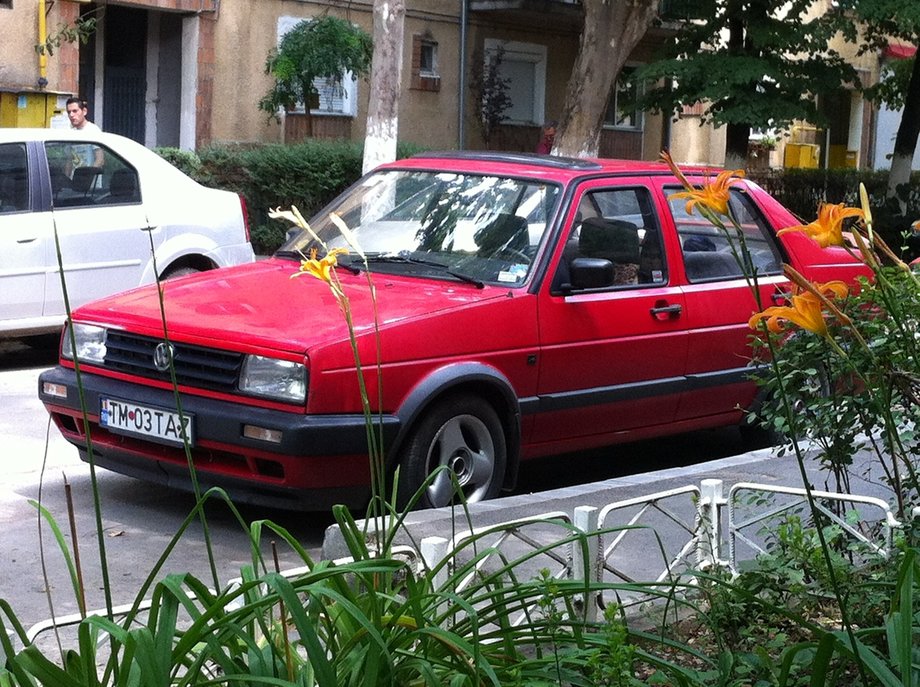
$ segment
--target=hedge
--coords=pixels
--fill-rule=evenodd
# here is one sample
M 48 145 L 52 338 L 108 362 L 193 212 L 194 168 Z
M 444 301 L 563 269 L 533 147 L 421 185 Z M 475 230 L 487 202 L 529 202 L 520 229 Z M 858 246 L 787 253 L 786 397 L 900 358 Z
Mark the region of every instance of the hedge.
M 241 194 L 246 200 L 254 248 L 258 254 L 270 254 L 283 242 L 288 225 L 268 218 L 269 210 L 277 207 L 288 208 L 294 204 L 308 219 L 360 177 L 363 160 L 363 145 L 347 141 L 309 140 L 295 145 L 276 144 L 252 146 L 217 145 L 203 149 L 197 154 L 170 148 L 159 148 L 155 151 L 190 176 L 206 186 L 230 190 Z M 411 144 L 399 144 L 396 155 L 401 159 L 422 150 Z
M 899 195 L 906 203 L 906 213 L 902 214 L 896 200 L 887 198 L 888 171 L 841 169 L 777 169 L 764 172 L 754 172 L 748 175 L 780 202 L 806 222 L 815 219 L 819 203 L 844 203 L 849 206 L 859 206 L 859 184 L 863 182 L 869 196 L 873 214 L 874 226 L 889 245 L 895 250 L 903 249 L 904 256 L 909 259 L 920 256 L 920 240 L 908 237 L 911 222 L 920 218 L 920 173 L 913 173 L 910 183 L 899 188 Z

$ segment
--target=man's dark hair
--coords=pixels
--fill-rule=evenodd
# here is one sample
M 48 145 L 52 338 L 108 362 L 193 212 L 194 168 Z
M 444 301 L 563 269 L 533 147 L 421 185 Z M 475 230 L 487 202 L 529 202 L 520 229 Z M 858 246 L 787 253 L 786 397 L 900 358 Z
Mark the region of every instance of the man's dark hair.
M 77 97 L 71 97 L 66 100 L 65 107 L 75 103 L 79 105 L 83 109 L 87 109 L 88 107 L 87 103 L 84 99 Z

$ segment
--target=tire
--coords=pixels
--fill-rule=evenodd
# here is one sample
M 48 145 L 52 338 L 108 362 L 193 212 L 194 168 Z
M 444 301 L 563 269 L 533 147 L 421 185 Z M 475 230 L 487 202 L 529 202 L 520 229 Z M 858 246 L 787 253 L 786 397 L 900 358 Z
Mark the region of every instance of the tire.
M 765 427 L 757 422 L 752 422 L 746 417 L 738 427 L 742 442 L 745 450 L 753 450 L 772 447 L 782 444 L 784 440 L 782 433 L 771 427 Z
M 197 273 L 202 271 L 196 268 L 187 266 L 185 267 L 181 267 L 168 269 L 164 274 L 162 280 L 168 280 Z
M 400 469 L 397 488 L 397 500 L 401 507 L 407 506 L 416 492 L 429 480 L 416 505 L 420 508 L 433 508 L 446 506 L 459 501 L 454 494 L 454 484 L 449 471 L 443 469 L 432 481 L 428 478 L 439 466 L 448 466 L 454 471 L 467 504 L 494 498 L 502 488 L 507 460 L 507 448 L 502 425 L 494 408 L 483 399 L 470 395 L 460 395 L 446 398 L 438 402 L 423 414 L 410 435 L 399 459 Z

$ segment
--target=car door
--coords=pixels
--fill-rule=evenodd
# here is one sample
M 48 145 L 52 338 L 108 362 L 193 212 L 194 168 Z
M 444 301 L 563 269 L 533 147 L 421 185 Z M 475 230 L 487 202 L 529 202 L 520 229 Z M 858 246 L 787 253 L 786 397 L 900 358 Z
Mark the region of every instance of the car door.
M 788 290 L 788 282 L 782 274 L 783 253 L 767 221 L 750 194 L 735 188 L 731 198 L 731 210 L 738 224 L 738 230 L 729 224 L 728 232 L 717 228 L 697 213 L 687 214 L 685 199 L 669 200 L 669 222 L 673 222 L 680 246 L 681 263 L 676 267 L 682 274 L 688 332 L 687 388 L 680 401 L 677 420 L 689 420 L 741 414 L 739 408 L 748 407 L 757 392 L 752 377 L 749 319 L 753 313 L 782 301 Z M 739 260 L 744 253 L 737 230 L 742 232 L 749 261 Z M 681 189 L 667 186 L 663 194 L 666 198 Z M 756 290 L 760 295 L 756 300 L 753 280 L 749 281 L 756 267 Z
M 47 242 L 50 234 L 51 212 L 40 207 L 40 194 L 37 187 L 38 166 L 34 155 L 30 158 L 29 146 L 24 142 L 0 144 L 0 330 L 9 321 L 40 317 L 42 313 L 45 283 Z
M 532 425 L 531 442 L 548 446 L 563 439 L 574 439 L 583 445 L 602 443 L 618 432 L 672 422 L 675 417 L 687 355 L 687 337 L 682 289 L 670 284 L 667 250 L 651 189 L 646 179 L 625 179 L 613 185 L 606 179 L 583 184 L 577 191 L 565 234 L 554 261 L 554 276 L 539 301 L 540 341 L 541 345 L 537 413 Z M 578 272 L 585 267 L 608 272 L 602 283 L 585 286 Z
M 148 224 L 142 203 L 142 184 L 137 170 L 117 153 L 92 141 L 75 145 L 72 141 L 47 141 L 44 146 L 48 161 L 54 210 L 54 220 L 59 238 L 69 300 L 72 308 L 99 297 L 138 286 L 145 267 L 151 258 L 150 235 L 146 229 Z M 45 308 L 45 315 L 65 314 L 64 301 L 58 271 L 52 270 L 47 274 Z M 93 160 L 93 165 L 85 165 L 86 160 Z

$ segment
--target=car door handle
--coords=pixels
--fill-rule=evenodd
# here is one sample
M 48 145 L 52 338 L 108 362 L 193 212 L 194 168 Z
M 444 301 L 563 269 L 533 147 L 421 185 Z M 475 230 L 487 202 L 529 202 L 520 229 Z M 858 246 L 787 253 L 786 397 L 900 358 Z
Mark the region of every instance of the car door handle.
M 791 299 L 791 293 L 786 291 L 781 291 L 777 290 L 771 295 L 771 299 L 774 304 L 783 304 L 788 303 Z
M 679 304 L 673 304 L 667 305 L 661 302 L 650 309 L 650 312 L 653 317 L 660 320 L 675 318 L 681 314 L 682 310 L 682 306 Z
M 22 244 L 34 242 L 38 238 L 36 237 L 30 237 L 26 238 L 23 238 L 17 239 L 16 243 Z

